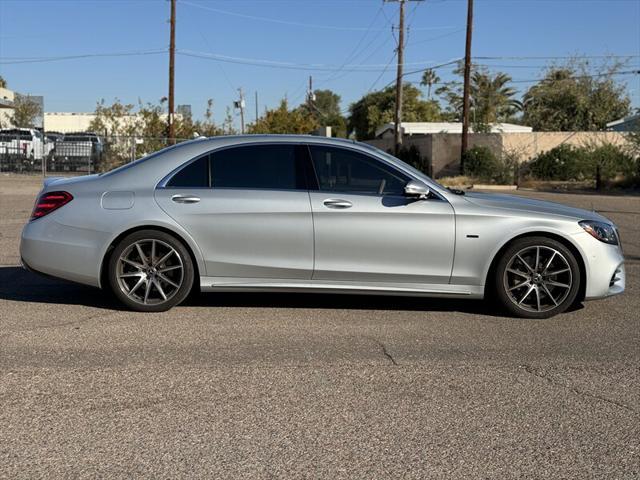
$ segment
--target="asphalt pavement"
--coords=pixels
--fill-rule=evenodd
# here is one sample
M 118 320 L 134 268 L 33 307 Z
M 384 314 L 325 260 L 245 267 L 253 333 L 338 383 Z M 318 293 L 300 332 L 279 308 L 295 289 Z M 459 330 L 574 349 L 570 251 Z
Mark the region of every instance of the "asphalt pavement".
M 500 317 L 480 301 L 388 297 L 297 294 L 205 294 L 160 315 L 126 312 L 99 290 L 38 276 L 18 268 L 19 233 L 30 212 L 41 181 L 37 177 L 0 176 L 0 478 L 376 478 L 500 478 L 567 478 L 640 479 L 640 197 L 524 192 L 517 193 L 599 211 L 619 224 L 627 259 L 627 292 L 621 296 L 590 303 L 549 320 L 534 321 Z

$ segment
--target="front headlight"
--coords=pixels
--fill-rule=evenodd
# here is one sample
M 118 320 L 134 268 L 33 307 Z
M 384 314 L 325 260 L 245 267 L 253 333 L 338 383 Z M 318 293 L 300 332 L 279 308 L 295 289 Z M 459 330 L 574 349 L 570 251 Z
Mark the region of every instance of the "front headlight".
M 613 245 L 618 245 L 618 237 L 615 230 L 615 227 L 609 224 L 603 222 L 584 220 L 579 222 L 579 225 L 587 232 L 597 239 L 605 243 Z

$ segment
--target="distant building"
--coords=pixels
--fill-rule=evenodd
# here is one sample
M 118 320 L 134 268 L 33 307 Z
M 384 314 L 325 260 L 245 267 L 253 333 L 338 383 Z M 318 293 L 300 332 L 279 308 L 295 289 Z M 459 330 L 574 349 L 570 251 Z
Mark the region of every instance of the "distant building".
M 96 117 L 96 113 L 70 112 L 45 112 L 44 119 L 45 130 L 51 132 L 69 133 L 76 132 L 85 132 L 90 131 L 90 124 Z M 120 126 L 126 126 L 134 124 L 139 125 L 143 118 L 135 114 L 119 119 Z M 175 118 L 179 120 L 183 118 L 183 113 L 177 112 Z M 161 114 L 160 118 L 166 121 L 168 114 Z M 109 134 L 112 132 L 108 131 L 106 132 L 93 132 L 100 134 Z
M 636 130 L 640 129 L 640 114 L 637 114 L 619 119 L 612 122 L 606 123 L 607 130 L 621 132 L 627 132 Z
M 11 126 L 11 121 L 13 117 L 13 110 L 14 106 L 15 92 L 6 88 L 0 88 L 0 128 L 5 128 Z
M 462 123 L 458 122 L 401 122 L 401 130 L 404 136 L 426 135 L 440 133 L 462 133 Z M 533 131 L 532 127 L 518 125 L 506 123 L 491 124 L 491 133 L 528 133 Z M 388 123 L 379 127 L 375 133 L 376 138 L 388 138 L 394 136 L 394 123 Z M 471 133 L 474 130 L 470 128 Z
M 0 88 L 0 128 L 17 127 L 25 127 L 25 125 L 13 125 L 15 102 L 21 98 L 26 99 L 38 105 L 40 114 L 34 118 L 33 126 L 40 129 L 43 128 L 43 118 L 42 113 L 44 109 L 44 96 L 24 95 L 5 88 Z
M 44 117 L 44 125 L 46 131 L 63 133 L 82 132 L 88 131 L 90 123 L 95 119 L 96 115 L 93 113 L 71 112 L 45 112 Z

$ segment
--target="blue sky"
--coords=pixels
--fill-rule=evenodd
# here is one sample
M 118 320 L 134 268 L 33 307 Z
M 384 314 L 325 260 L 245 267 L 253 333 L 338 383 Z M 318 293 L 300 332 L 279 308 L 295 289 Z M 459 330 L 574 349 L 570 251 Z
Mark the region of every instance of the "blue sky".
M 344 110 L 370 88 L 380 88 L 394 80 L 395 66 L 391 61 L 395 45 L 390 25 L 397 22 L 398 4 L 373 0 L 177 0 L 177 48 L 181 51 L 176 60 L 176 103 L 192 105 L 196 117 L 203 113 L 207 98 L 214 98 L 215 119 L 219 122 L 241 86 L 246 93 L 249 122 L 254 118 L 254 92 L 258 90 L 260 111 L 277 104 L 284 94 L 294 105 L 303 101 L 309 74 L 313 75 L 316 88 L 331 88 L 342 96 Z M 62 56 L 145 52 L 145 55 L 87 58 L 31 63 L 1 63 L 0 73 L 16 91 L 45 96 L 45 111 L 93 111 L 97 100 L 156 101 L 167 94 L 168 54 L 152 52 L 168 48 L 169 3 L 165 0 L 0 0 L 0 63 Z M 595 56 L 610 54 L 640 56 L 640 0 L 476 0 L 473 56 L 520 57 L 557 57 L 577 54 Z M 407 4 L 408 37 L 406 51 L 406 70 L 426 68 L 464 55 L 464 27 L 466 16 L 466 0 L 428 0 Z M 535 80 L 548 60 L 505 58 L 480 62 L 509 73 L 515 80 Z M 640 75 L 618 77 L 627 82 L 635 107 L 640 107 Z M 627 69 L 640 69 L 640 58 L 630 58 Z M 451 79 L 450 67 L 438 70 L 442 79 Z M 237 61 L 274 65 L 280 67 L 241 64 Z M 419 81 L 419 74 L 406 79 Z M 200 57 L 190 57 L 184 53 L 195 53 Z M 526 88 L 527 83 L 518 83 L 519 88 Z M 317 70 L 304 70 L 311 64 Z

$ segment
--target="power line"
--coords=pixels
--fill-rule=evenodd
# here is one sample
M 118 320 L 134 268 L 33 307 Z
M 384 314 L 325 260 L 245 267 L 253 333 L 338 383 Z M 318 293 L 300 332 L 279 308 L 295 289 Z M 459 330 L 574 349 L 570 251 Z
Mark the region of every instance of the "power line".
M 184 0 L 181 0 L 182 4 L 222 14 L 253 20 L 307 28 L 326 29 L 348 31 L 367 31 L 368 27 L 356 27 L 331 25 L 315 24 L 293 21 L 283 20 L 275 18 L 259 16 L 230 11 L 208 6 L 202 5 Z M 419 30 L 434 30 L 452 28 L 456 28 L 456 26 L 445 26 L 441 27 L 427 27 L 416 29 Z M 385 29 L 376 29 L 379 31 L 383 31 Z
M 576 80 L 583 79 L 625 75 L 640 75 L 640 69 L 634 69 L 632 70 L 628 70 L 616 72 L 612 72 L 593 74 L 568 76 L 558 79 L 550 79 L 545 77 L 532 79 L 512 79 L 509 83 L 521 84 L 530 83 L 536 83 L 548 81 L 549 82 L 569 80 Z M 449 82 L 438 82 L 432 84 L 434 85 L 462 85 L 463 82 L 457 81 L 451 81 Z M 416 84 L 421 84 L 418 80 L 405 83 Z
M 192 57 L 225 62 L 267 67 L 300 70 L 333 71 L 347 70 L 355 72 L 367 72 L 384 70 L 387 66 L 383 64 L 358 64 L 346 65 L 344 69 L 340 65 L 322 64 L 305 64 L 259 59 L 229 56 L 217 54 L 187 50 L 177 50 L 177 54 Z M 412 62 L 404 65 L 427 65 L 434 62 L 426 61 Z
M 370 33 L 372 28 L 380 14 L 383 9 L 383 5 L 381 5 L 377 11 L 367 29 L 350 53 L 345 57 L 345 61 L 342 63 L 341 68 L 343 68 L 351 61 L 357 58 L 356 52 L 365 39 Z M 340 69 L 330 75 L 320 83 L 325 83 L 334 80 L 340 73 Z M 371 42 L 367 44 L 363 51 L 366 50 L 373 41 L 376 39 L 375 35 Z
M 105 53 L 95 53 L 45 57 L 3 57 L 0 60 L 0 64 L 17 64 L 40 63 L 91 58 L 121 57 L 132 56 L 138 56 L 164 54 L 168 52 L 168 48 L 158 49 L 142 51 L 117 52 Z
M 378 82 L 382 77 L 388 70 L 389 67 L 395 58 L 396 56 L 396 52 L 394 52 L 394 53 L 387 64 L 386 68 L 385 68 L 371 85 L 367 91 L 367 93 L 369 93 L 374 89 Z

